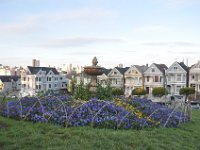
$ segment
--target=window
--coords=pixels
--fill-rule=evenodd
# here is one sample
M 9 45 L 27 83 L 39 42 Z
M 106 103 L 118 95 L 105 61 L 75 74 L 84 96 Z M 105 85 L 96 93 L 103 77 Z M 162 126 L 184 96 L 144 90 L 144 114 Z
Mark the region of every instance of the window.
M 49 81 L 51 81 L 51 77 L 49 77 Z
M 149 82 L 149 78 L 151 77 L 147 76 L 147 82 Z
M 183 81 L 186 81 L 186 75 L 183 75 Z
M 155 72 L 155 68 L 152 68 L 151 71 L 154 72 Z
M 160 82 L 163 82 L 163 77 L 160 77 Z
M 49 84 L 49 88 L 51 88 L 51 84 Z
M 64 78 L 60 77 L 60 81 L 61 80 Z
M 57 84 L 54 85 L 56 89 L 57 85 Z
M 113 74 L 114 75 L 116 75 L 118 73 L 114 71 Z
M 38 77 L 36 77 L 36 81 L 38 81 Z
M 193 81 L 195 77 L 193 74 L 192 77 Z
M 26 81 L 26 77 L 23 77 L 23 81 Z
M 39 89 L 41 89 L 41 85 L 39 85 Z
M 36 89 L 39 89 L 38 85 L 36 85 Z
M 168 78 L 168 81 L 171 81 L 171 76 L 169 74 Z
M 181 81 L 181 74 L 177 74 L 177 81 Z
M 175 70 L 179 69 L 175 66 L 174 69 Z
M 41 81 L 41 77 L 39 77 L 39 81 Z
M 158 82 L 158 76 L 155 76 L 155 82 Z
M 121 80 L 119 78 L 117 81 L 117 84 L 121 84 Z

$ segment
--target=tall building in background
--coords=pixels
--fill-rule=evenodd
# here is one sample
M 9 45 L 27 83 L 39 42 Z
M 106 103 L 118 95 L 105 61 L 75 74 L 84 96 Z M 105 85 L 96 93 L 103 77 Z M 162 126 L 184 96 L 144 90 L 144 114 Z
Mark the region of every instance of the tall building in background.
M 32 66 L 35 67 L 40 67 L 40 61 L 35 59 L 33 59 L 32 62 Z

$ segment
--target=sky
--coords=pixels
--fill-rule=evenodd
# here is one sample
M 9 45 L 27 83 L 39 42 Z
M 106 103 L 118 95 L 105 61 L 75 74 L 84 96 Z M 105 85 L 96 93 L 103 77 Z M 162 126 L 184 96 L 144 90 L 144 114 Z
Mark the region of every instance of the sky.
M 61 67 L 65 64 L 70 64 L 82 66 L 91 65 L 92 58 L 96 56 L 99 62 L 98 65 L 108 68 L 116 67 L 119 63 L 125 66 L 138 65 L 142 65 L 154 63 L 164 63 L 169 67 L 175 61 L 183 61 L 190 66 L 200 60 L 200 0 L 0 0 L 0 64 L 12 66 L 24 66 L 31 65 L 33 58 L 40 60 L 41 66 L 54 66 Z

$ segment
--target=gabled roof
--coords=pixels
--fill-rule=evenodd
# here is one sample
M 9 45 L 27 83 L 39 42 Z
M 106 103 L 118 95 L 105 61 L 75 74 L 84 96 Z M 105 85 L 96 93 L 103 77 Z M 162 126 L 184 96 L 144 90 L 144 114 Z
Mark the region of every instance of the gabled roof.
M 187 73 L 189 69 L 189 67 L 188 67 L 183 63 L 185 62 L 177 62 Z
M 148 66 L 144 65 L 140 66 L 138 65 L 134 65 L 138 70 L 139 71 L 141 72 L 139 73 L 144 73 L 148 68 Z
M 112 69 L 105 69 L 104 72 L 105 75 L 108 75 Z
M 158 64 L 154 63 L 154 64 L 161 72 L 165 73 L 165 69 L 166 70 L 169 68 L 164 64 Z
M 20 80 L 20 77 L 18 76 L 0 76 L 0 80 L 3 82 L 11 82 L 12 80 L 16 82 L 19 78 Z
M 130 67 L 121 68 L 119 67 L 114 67 L 122 74 L 124 74 Z
M 45 67 L 36 67 L 28 66 L 28 68 L 31 73 L 32 74 L 36 74 L 41 70 L 46 72 L 47 75 L 51 70 L 55 75 L 58 75 L 59 74 L 57 70 L 55 69 L 57 68 Z

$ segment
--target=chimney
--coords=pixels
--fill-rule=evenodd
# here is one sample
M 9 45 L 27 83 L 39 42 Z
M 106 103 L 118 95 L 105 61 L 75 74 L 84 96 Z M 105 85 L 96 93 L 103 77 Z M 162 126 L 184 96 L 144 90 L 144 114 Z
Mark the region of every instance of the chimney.
M 123 64 L 119 64 L 118 66 L 119 68 L 123 68 Z
M 148 67 L 148 64 L 146 64 L 146 67 Z
M 33 59 L 32 62 L 32 66 L 35 67 L 36 67 L 36 59 Z

